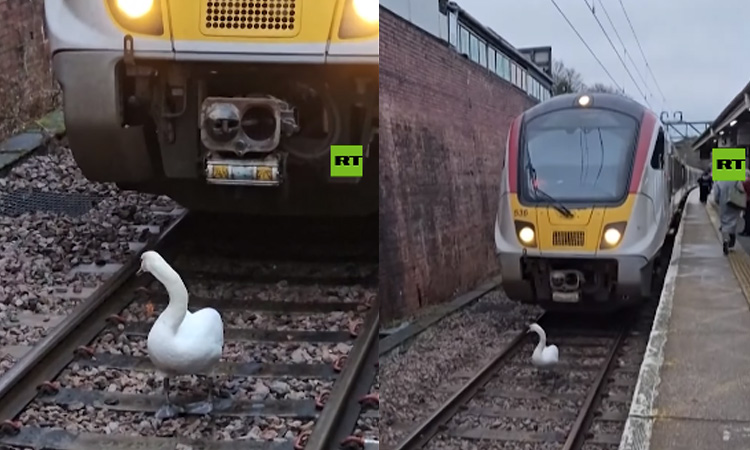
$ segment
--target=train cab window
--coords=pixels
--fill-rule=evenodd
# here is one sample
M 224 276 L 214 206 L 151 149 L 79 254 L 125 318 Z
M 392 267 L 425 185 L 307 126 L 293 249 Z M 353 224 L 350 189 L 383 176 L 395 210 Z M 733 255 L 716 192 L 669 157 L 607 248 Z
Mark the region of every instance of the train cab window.
M 651 168 L 658 170 L 662 170 L 664 167 L 664 162 L 666 147 L 666 143 L 664 133 L 662 128 L 660 128 L 652 155 L 651 162 Z
M 524 201 L 539 202 L 545 201 L 535 193 L 534 186 L 561 202 L 588 204 L 603 202 L 619 202 L 626 196 L 630 181 L 630 174 L 634 160 L 634 149 L 637 136 L 638 122 L 630 116 L 610 110 L 587 108 L 583 109 L 564 109 L 543 114 L 525 123 L 518 164 L 519 173 L 528 175 L 519 177 L 519 192 Z

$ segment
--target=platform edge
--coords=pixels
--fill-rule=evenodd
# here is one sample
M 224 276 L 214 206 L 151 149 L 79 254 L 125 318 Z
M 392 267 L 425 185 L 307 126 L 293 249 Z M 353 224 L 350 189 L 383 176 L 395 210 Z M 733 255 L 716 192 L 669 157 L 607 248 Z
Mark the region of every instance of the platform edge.
M 668 328 L 671 317 L 673 301 L 679 268 L 684 230 L 684 223 L 687 208 L 695 204 L 690 201 L 695 199 L 697 191 L 693 190 L 688 195 L 684 211 L 680 221 L 663 287 L 643 361 L 641 365 L 635 391 L 618 450 L 648 450 L 655 416 L 654 405 L 660 381 L 660 371 L 664 358 L 664 349 L 667 339 Z

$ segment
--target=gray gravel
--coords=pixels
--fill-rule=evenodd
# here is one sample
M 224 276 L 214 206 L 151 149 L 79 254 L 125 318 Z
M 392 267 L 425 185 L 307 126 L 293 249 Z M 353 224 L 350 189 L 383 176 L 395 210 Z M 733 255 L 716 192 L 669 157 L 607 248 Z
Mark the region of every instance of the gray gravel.
M 439 436 L 429 442 L 425 448 L 427 450 L 559 450 L 563 444 L 557 443 L 540 443 L 504 442 L 490 441 L 486 440 L 480 441 L 468 440 Z
M 383 372 L 383 393 L 381 439 L 385 445 L 395 445 L 399 438 L 403 437 L 408 428 L 424 418 L 451 395 L 451 390 L 438 390 L 441 385 L 455 385 L 461 382 L 455 378 L 457 373 L 474 371 L 503 348 L 503 343 L 510 341 L 513 332 L 522 330 L 541 312 L 538 308 L 509 301 L 500 289 L 489 293 L 470 307 L 456 313 L 436 324 L 415 338 L 404 352 L 395 351 L 381 359 L 381 368 Z M 434 447 L 459 449 L 463 447 Z
M 115 412 L 88 406 L 78 408 L 65 408 L 55 405 L 38 405 L 26 410 L 18 419 L 27 425 L 60 428 L 72 432 L 88 432 L 107 435 L 118 434 L 137 436 L 186 437 L 190 439 L 243 440 L 281 441 L 292 439 L 299 433 L 312 427 L 313 421 L 290 420 L 277 417 L 261 418 L 245 417 L 241 418 L 213 416 L 203 417 L 181 417 L 161 422 L 148 413 Z
M 271 330 L 296 330 L 319 331 L 348 331 L 350 322 L 362 321 L 365 317 L 360 313 L 339 311 L 327 313 L 305 314 L 283 314 L 248 311 L 227 310 L 221 312 L 222 319 L 226 328 L 232 327 Z M 152 325 L 165 306 L 161 305 L 153 305 L 153 312 L 148 311 L 147 303 L 140 303 L 132 304 L 120 315 L 126 320 L 136 322 L 145 322 Z
M 543 433 L 554 432 L 559 432 L 566 433 L 572 424 L 574 420 L 553 420 L 545 418 L 538 420 L 529 418 L 489 417 L 459 413 L 450 420 L 449 426 L 463 429 L 480 428 L 493 430 L 514 431 L 539 432 Z
M 293 378 L 278 379 L 274 380 L 250 377 L 237 378 L 225 375 L 213 377 L 215 389 L 233 398 L 258 400 L 275 399 L 314 399 L 324 390 L 330 390 L 333 384 L 332 380 Z M 57 379 L 61 387 L 75 389 L 99 390 L 129 394 L 139 394 L 162 395 L 162 379 L 152 373 L 93 367 L 81 367 L 74 363 Z M 205 381 L 195 376 L 182 376 L 171 380 L 170 395 L 205 395 Z
M 334 287 L 313 285 L 309 286 L 291 286 L 284 282 L 273 284 L 259 284 L 224 282 L 217 283 L 185 279 L 185 283 L 191 296 L 210 298 L 230 298 L 264 301 L 295 302 L 303 303 L 310 302 L 322 303 L 329 302 L 363 303 L 377 296 L 377 289 L 365 288 L 359 286 L 338 286 Z M 155 281 L 149 284 L 149 292 L 164 292 L 161 285 Z M 132 305 L 137 308 L 137 303 Z
M 177 270 L 181 269 L 196 270 L 204 270 L 206 266 L 211 266 L 213 272 L 225 274 L 246 274 L 251 273 L 261 275 L 280 273 L 289 276 L 336 276 L 365 277 L 377 271 L 378 264 L 354 263 L 325 263 L 315 262 L 311 263 L 289 262 L 258 262 L 246 260 L 239 260 L 210 256 L 204 256 L 199 259 L 187 257 L 179 258 L 173 264 Z
M 4 373 L 15 359 L 6 355 L 2 346 L 30 346 L 46 334 L 53 321 L 45 324 L 45 318 L 67 314 L 81 299 L 67 298 L 61 291 L 66 288 L 79 293 L 85 288 L 95 288 L 105 276 L 70 272 L 77 264 L 123 263 L 134 255 L 127 242 L 144 242 L 148 236 L 148 230 L 143 230 L 143 225 L 162 225 L 173 219 L 156 211 L 173 209 L 176 205 L 167 198 L 121 191 L 112 184 L 93 183 L 85 179 L 77 167 L 70 151 L 58 142 L 52 142 L 45 153 L 31 157 L 9 171 L 0 181 L 0 206 L 7 205 L 4 195 L 17 191 L 36 191 L 54 193 L 80 194 L 101 199 L 87 214 L 75 217 L 46 212 L 25 213 L 17 217 L 0 216 L 0 276 L 4 281 L 0 289 L 0 362 L 0 373 Z M 33 313 L 35 325 L 20 319 L 27 313 Z
M 348 354 L 352 347 L 350 343 L 325 343 L 287 342 L 278 343 L 228 341 L 224 343 L 223 360 L 240 363 L 275 363 L 279 364 L 298 363 L 332 363 L 341 356 Z M 113 332 L 106 332 L 96 339 L 92 347 L 96 353 L 109 353 L 140 357 L 148 356 L 146 345 L 147 337 L 131 336 Z

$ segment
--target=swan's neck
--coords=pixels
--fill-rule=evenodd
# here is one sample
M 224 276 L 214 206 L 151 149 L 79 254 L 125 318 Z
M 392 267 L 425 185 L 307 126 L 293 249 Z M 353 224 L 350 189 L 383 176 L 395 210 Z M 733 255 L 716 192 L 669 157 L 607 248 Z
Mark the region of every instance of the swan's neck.
M 540 352 L 545 348 L 546 344 L 546 333 L 542 330 L 536 330 L 537 335 L 538 334 L 539 338 L 539 342 L 535 348 L 535 352 Z
M 187 289 L 179 274 L 166 264 L 158 266 L 157 270 L 152 270 L 152 274 L 165 286 L 169 297 L 169 304 L 158 320 L 162 321 L 171 330 L 176 333 L 187 312 L 188 300 L 188 294 Z

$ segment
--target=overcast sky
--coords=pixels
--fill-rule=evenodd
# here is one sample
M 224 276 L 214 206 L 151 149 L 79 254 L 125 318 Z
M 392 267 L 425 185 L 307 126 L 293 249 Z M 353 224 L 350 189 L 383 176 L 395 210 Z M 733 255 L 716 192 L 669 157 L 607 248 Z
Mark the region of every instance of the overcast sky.
M 658 85 L 666 98 L 667 111 L 683 111 L 685 121 L 713 120 L 750 79 L 750 36 L 746 24 L 750 16 L 750 0 L 622 0 Z M 581 72 L 587 84 L 600 82 L 612 85 L 611 81 L 550 0 L 456 0 L 458 4 L 483 23 L 490 27 L 516 47 L 552 46 L 553 59 L 558 59 Z M 629 70 L 644 93 L 652 92 L 648 99 L 656 112 L 664 110 L 662 97 L 644 62 L 619 0 L 555 0 L 559 6 L 617 82 L 630 96 L 643 103 L 643 98 L 628 75 L 586 4 L 595 2 L 595 12 L 621 56 L 624 51 L 602 8 L 601 1 L 615 26 L 638 70 L 647 83 L 647 90 L 629 58 L 623 56 Z

